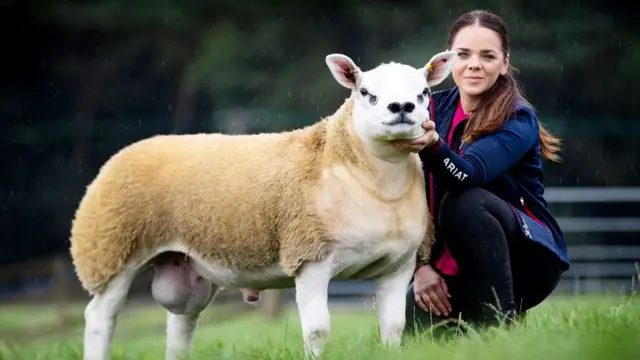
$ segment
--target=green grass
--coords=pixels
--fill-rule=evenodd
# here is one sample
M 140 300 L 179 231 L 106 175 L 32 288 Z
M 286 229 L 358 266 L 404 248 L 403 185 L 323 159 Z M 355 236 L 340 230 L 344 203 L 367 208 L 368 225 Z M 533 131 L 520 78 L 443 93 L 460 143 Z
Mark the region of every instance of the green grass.
M 509 330 L 495 329 L 444 339 L 435 339 L 426 334 L 419 338 L 408 340 L 400 351 L 384 350 L 379 346 L 375 313 L 370 309 L 356 310 L 332 309 L 332 331 L 324 359 L 364 360 L 423 359 L 471 360 L 476 359 L 551 360 L 640 359 L 640 301 L 635 297 L 589 297 L 552 298 L 530 313 L 525 324 Z M 205 312 L 196 335 L 195 354 L 197 359 L 236 359 L 241 360 L 302 359 L 302 343 L 298 315 L 295 309 L 287 309 L 280 320 L 271 322 L 254 313 L 224 321 L 216 321 L 217 316 L 229 311 L 213 307 Z M 55 311 L 24 307 L 2 307 L 0 311 L 0 351 L 0 359 L 40 360 L 57 359 L 73 360 L 81 358 L 81 339 L 82 325 L 80 321 L 68 331 L 40 337 L 36 339 L 14 338 L 10 336 L 25 330 L 18 327 L 34 326 L 41 327 L 55 320 Z M 114 360 L 133 359 L 164 359 L 164 312 L 158 307 L 132 309 L 122 313 L 117 326 L 112 352 Z

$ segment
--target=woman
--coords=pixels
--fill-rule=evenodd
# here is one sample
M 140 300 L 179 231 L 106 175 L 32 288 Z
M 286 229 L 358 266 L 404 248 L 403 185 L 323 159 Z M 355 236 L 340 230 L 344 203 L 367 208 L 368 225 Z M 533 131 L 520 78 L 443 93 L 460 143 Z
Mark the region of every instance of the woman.
M 461 318 L 471 323 L 489 325 L 511 319 L 542 302 L 555 288 L 562 273 L 570 268 L 563 233 L 547 208 L 543 193 L 541 157 L 557 162 L 560 141 L 552 136 L 538 121 L 532 107 L 524 98 L 511 71 L 507 27 L 497 15 L 484 11 L 471 11 L 454 22 L 448 40 L 449 49 L 459 53 L 451 72 L 456 85 L 452 89 L 434 93 L 431 102 L 432 119 L 424 124 L 425 135 L 410 142 L 398 142 L 393 145 L 408 151 L 418 152 L 424 164 L 429 207 L 436 225 L 436 240 L 430 264 L 417 269 L 407 295 L 407 332 L 440 320 Z M 430 64 L 433 72 L 448 64 Z

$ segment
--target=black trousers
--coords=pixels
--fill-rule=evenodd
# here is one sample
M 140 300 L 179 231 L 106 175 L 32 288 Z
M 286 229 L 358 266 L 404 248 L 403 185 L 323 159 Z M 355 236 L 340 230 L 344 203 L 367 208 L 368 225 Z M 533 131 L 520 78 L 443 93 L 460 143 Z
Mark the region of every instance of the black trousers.
M 474 188 L 457 193 L 448 193 L 443 200 L 439 217 L 439 241 L 444 240 L 459 267 L 459 272 L 454 276 L 440 275 L 445 279 L 451 295 L 450 301 L 453 311 L 447 318 L 459 318 L 475 323 L 494 323 L 500 314 L 506 314 L 514 311 L 521 314 L 541 303 L 555 289 L 563 271 L 562 264 L 548 249 L 524 237 L 519 228 L 519 224 L 509 204 L 493 194 L 481 188 Z M 406 331 L 412 332 L 419 321 L 419 327 L 424 327 L 444 319 L 425 312 L 416 305 L 412 280 L 407 292 Z

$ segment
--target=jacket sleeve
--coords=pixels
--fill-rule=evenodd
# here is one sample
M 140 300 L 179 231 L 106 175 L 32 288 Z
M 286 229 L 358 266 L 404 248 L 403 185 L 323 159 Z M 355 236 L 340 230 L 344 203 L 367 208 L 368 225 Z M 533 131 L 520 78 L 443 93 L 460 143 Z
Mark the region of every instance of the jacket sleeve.
M 520 160 L 536 143 L 539 137 L 537 118 L 531 109 L 523 108 L 516 111 L 515 116 L 508 119 L 500 130 L 492 134 L 482 137 L 468 147 L 464 154 L 460 156 L 455 152 L 441 139 L 434 146 L 422 150 L 420 155 L 428 169 L 438 181 L 440 187 L 451 189 L 462 189 L 480 186 L 496 178 Z

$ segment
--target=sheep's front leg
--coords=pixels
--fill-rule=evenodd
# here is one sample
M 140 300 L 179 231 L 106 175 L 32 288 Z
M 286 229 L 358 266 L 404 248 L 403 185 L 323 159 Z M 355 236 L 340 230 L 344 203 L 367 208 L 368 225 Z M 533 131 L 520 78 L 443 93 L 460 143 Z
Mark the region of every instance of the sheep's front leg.
M 325 263 L 310 263 L 304 266 L 300 273 L 295 279 L 296 293 L 296 301 L 300 316 L 304 345 L 305 355 L 309 358 L 317 358 L 321 356 L 330 332 L 330 316 L 328 308 L 328 286 L 331 279 L 331 265 L 326 261 Z
M 403 330 L 405 325 L 406 291 L 415 270 L 415 258 L 412 260 L 408 261 L 394 272 L 384 276 L 375 279 L 375 297 L 378 316 L 380 334 L 382 342 L 385 347 L 398 348 L 401 343 Z

